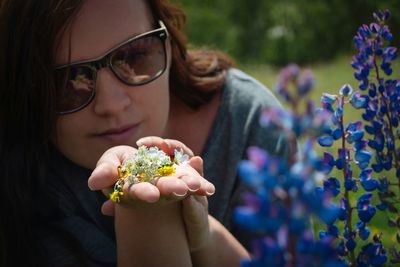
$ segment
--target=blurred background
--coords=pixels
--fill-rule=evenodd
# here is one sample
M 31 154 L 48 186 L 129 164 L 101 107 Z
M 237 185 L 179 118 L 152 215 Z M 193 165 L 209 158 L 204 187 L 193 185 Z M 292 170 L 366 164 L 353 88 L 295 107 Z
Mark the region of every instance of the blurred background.
M 186 12 L 188 16 L 187 32 L 192 47 L 202 47 L 221 50 L 228 53 L 236 60 L 238 67 L 258 79 L 268 87 L 273 89 L 277 79 L 277 75 L 281 67 L 293 62 L 312 69 L 315 75 L 316 83 L 313 96 L 317 101 L 323 92 L 336 93 L 344 83 L 350 83 L 355 89 L 358 83 L 353 77 L 353 70 L 350 65 L 352 55 L 355 51 L 352 40 L 359 26 L 373 22 L 373 12 L 379 9 L 389 9 L 393 15 L 389 21 L 391 30 L 394 37 L 392 45 L 399 47 L 400 29 L 400 0 L 172 0 L 180 5 Z M 398 63 L 394 68 L 396 77 L 399 77 Z
M 273 65 L 283 65 L 294 61 L 301 64 L 329 60 L 340 54 L 352 52 L 352 38 L 360 25 L 372 21 L 372 13 L 378 9 L 388 9 L 392 11 L 391 25 L 393 33 L 400 32 L 400 0 L 394 0 L 258 0 L 175 0 L 185 9 L 188 15 L 188 25 L 187 30 L 192 44 L 196 46 L 203 45 L 224 50 L 233 56 L 237 61 L 245 63 L 255 63 L 266 62 Z M 398 37 L 394 42 L 399 43 Z

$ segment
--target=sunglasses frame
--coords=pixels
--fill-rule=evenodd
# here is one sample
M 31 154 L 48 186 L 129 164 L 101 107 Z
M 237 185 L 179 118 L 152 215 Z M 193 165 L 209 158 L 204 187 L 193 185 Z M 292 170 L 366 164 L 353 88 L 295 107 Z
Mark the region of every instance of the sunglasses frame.
M 70 110 L 64 111 L 58 111 L 57 113 L 61 115 L 73 113 L 78 111 L 84 108 L 90 104 L 94 98 L 96 93 L 96 88 L 97 72 L 101 69 L 107 67 L 111 70 L 116 77 L 123 83 L 127 85 L 133 86 L 137 86 L 144 85 L 151 82 L 161 76 L 165 71 L 167 67 L 167 58 L 166 41 L 169 35 L 168 31 L 164 23 L 160 19 L 158 22 L 160 26 L 159 28 L 134 36 L 126 40 L 114 47 L 108 50 L 100 56 L 94 59 L 77 61 L 62 65 L 56 67 L 55 70 L 66 69 L 69 73 L 71 68 L 78 67 L 88 67 L 92 72 L 94 84 L 94 88 L 91 95 L 85 103 L 78 107 Z M 127 44 L 136 40 L 144 38 L 150 36 L 156 36 L 162 41 L 164 53 L 164 68 L 160 71 L 152 78 L 143 82 L 131 83 L 124 80 L 116 73 L 111 62 L 112 54 L 120 48 Z M 64 84 L 64 87 L 66 87 L 67 79 Z

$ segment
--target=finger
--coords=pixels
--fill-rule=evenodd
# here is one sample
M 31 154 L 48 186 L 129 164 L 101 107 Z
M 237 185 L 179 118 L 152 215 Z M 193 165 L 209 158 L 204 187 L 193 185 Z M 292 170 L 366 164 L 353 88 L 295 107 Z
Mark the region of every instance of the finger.
M 193 195 L 193 196 L 188 197 L 183 200 L 183 205 L 182 207 L 185 215 L 190 215 L 190 214 L 194 215 L 198 214 L 198 211 L 195 210 L 196 206 L 199 207 L 208 209 L 208 201 L 206 197 L 204 196 Z
M 91 190 L 99 190 L 113 185 L 118 179 L 118 166 L 122 164 L 123 162 L 134 154 L 136 150 L 132 147 L 126 146 L 117 146 L 109 149 L 102 155 L 88 180 L 88 185 Z
M 206 179 L 199 174 L 194 168 L 189 165 L 183 166 L 185 165 L 181 166 L 176 167 L 176 173 L 175 175 L 177 176 L 188 185 L 192 194 L 207 196 L 212 196 L 215 192 L 215 186 Z M 194 164 L 198 164 L 195 161 Z M 202 159 L 198 157 L 200 160 Z M 199 185 L 200 182 L 200 187 Z
M 104 202 L 101 208 L 102 215 L 103 214 L 107 216 L 114 216 L 115 212 L 115 203 L 114 203 L 110 200 L 106 200 L 108 201 Z
M 189 161 L 189 165 L 194 169 L 202 176 L 204 175 L 203 172 L 203 162 L 202 158 L 198 156 L 193 156 Z
M 117 166 L 124 162 L 126 160 L 131 157 L 135 154 L 137 150 L 134 148 L 130 146 L 121 145 L 119 146 L 111 147 L 111 148 L 105 151 L 97 163 L 97 167 L 98 166 L 106 162 L 108 163 L 108 162 L 113 164 Z
M 207 196 L 211 196 L 215 193 L 215 189 L 216 190 L 214 185 L 206 179 L 202 177 L 201 176 L 201 181 L 200 179 L 201 184 L 200 188 L 195 192 L 193 193 L 197 195 Z
M 140 146 L 153 147 L 153 146 L 157 147 L 161 150 L 168 154 L 170 154 L 166 152 L 169 151 L 169 146 L 167 142 L 162 138 L 157 136 L 149 136 L 141 138 L 136 142 L 136 143 L 138 147 Z
M 195 169 L 188 165 L 184 165 L 182 166 L 178 166 L 176 169 L 176 173 L 175 175 L 182 181 L 186 184 L 191 193 L 195 192 L 200 189 L 201 185 L 201 180 L 203 179 Z
M 130 186 L 127 184 L 125 184 L 123 189 L 126 195 L 127 193 L 129 197 L 134 200 L 141 200 L 146 202 L 151 203 L 157 202 L 160 198 L 160 193 L 159 189 L 155 186 L 147 182 L 143 182 L 135 184 L 134 184 Z
M 161 195 L 167 196 L 172 195 L 179 197 L 183 197 L 184 196 L 188 193 L 189 189 L 185 182 L 179 179 L 174 175 L 175 176 L 167 176 L 159 178 L 156 185 Z
M 177 140 L 171 139 L 165 139 L 165 140 L 169 145 L 171 155 L 173 155 L 176 148 L 178 150 L 182 149 L 182 151 L 190 157 L 193 157 L 194 155 L 193 151 L 183 143 Z
M 155 146 L 169 155 L 174 155 L 175 149 L 180 150 L 178 149 L 182 149 L 184 153 L 189 155 L 190 158 L 194 155 L 191 149 L 189 149 L 186 145 L 179 141 L 172 139 L 164 139 L 160 137 L 154 136 L 147 136 L 149 137 L 144 137 L 140 139 L 135 143 L 139 146 L 140 146 L 144 145 L 148 147 Z

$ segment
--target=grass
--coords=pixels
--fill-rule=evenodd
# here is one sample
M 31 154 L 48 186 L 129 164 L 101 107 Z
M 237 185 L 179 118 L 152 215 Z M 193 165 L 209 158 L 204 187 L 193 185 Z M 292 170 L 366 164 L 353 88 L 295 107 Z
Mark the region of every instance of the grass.
M 323 92 L 334 94 L 347 82 L 355 88 L 357 87 L 357 82 L 354 78 L 353 74 L 353 70 L 350 65 L 351 60 L 351 56 L 341 56 L 330 62 L 323 64 L 319 63 L 314 65 L 302 66 L 302 68 L 311 68 L 315 76 L 315 85 L 311 97 L 318 102 Z M 273 90 L 276 83 L 280 68 L 273 67 L 266 65 L 245 65 L 240 67 L 248 73 L 260 81 L 269 88 Z
M 315 85 L 311 97 L 315 102 L 317 106 L 320 106 L 320 100 L 322 93 L 338 94 L 339 89 L 346 83 L 350 84 L 354 90 L 358 90 L 358 82 L 353 75 L 354 71 L 351 66 L 351 55 L 343 55 L 330 62 L 323 64 L 315 64 L 308 66 L 302 66 L 302 68 L 311 68 L 315 77 Z M 371 235 L 382 233 L 385 247 L 388 248 L 396 243 L 395 229 L 389 227 L 387 222 L 389 217 L 389 213 L 378 211 L 369 225 L 371 229 Z M 277 81 L 278 74 L 280 69 L 265 65 L 245 65 L 240 67 L 246 72 L 260 81 L 274 92 L 274 87 Z M 360 113 L 349 107 L 347 114 L 345 106 L 345 120 L 347 124 L 350 121 L 361 120 Z M 393 65 L 394 72 L 391 78 L 400 78 L 400 63 L 398 62 Z M 365 191 L 361 189 L 358 193 L 351 194 L 351 200 L 352 206 L 356 206 L 357 197 Z M 344 175 L 336 170 L 329 175 L 339 178 Z M 325 227 L 317 223 L 315 226 L 316 233 Z M 329 152 L 335 155 L 337 147 L 329 148 Z M 356 210 L 353 214 L 353 222 L 358 221 Z M 394 179 L 394 172 L 385 175 Z M 322 154 L 323 148 L 317 148 L 317 152 Z M 352 176 L 357 177 L 358 173 L 355 170 Z M 378 178 L 383 174 L 377 174 L 373 177 Z M 392 213 L 390 217 L 396 217 Z M 400 194 L 396 189 L 396 194 Z M 337 198 L 339 201 L 340 195 Z

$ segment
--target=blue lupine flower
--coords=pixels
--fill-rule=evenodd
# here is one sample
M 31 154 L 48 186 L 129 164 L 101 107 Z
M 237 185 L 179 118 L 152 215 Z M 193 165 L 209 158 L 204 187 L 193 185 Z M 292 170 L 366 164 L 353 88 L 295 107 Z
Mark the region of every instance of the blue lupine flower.
M 346 250 L 345 245 L 343 240 L 341 240 L 338 244 L 337 250 L 339 255 L 341 256 L 345 256 L 347 251 Z
M 350 153 L 348 149 L 344 149 L 340 148 L 339 150 L 338 148 L 338 157 L 336 161 L 336 168 L 340 170 L 343 169 L 347 161 L 350 157 Z
M 375 242 L 373 243 L 368 243 L 367 245 L 363 246 L 359 255 L 357 259 L 357 265 L 360 266 L 371 266 L 369 265 L 376 266 L 382 266 L 387 260 L 386 252 L 384 248 L 383 247 L 381 242 Z
M 351 191 L 356 192 L 358 188 L 357 185 L 356 180 L 351 178 L 347 179 L 345 179 L 344 186 L 347 191 Z
M 318 142 L 321 146 L 325 147 L 329 147 L 332 146 L 332 145 L 334 141 L 333 137 L 330 135 L 324 135 L 326 136 L 322 136 L 318 138 Z
M 345 245 L 347 249 L 347 250 L 351 251 L 355 249 L 357 243 L 356 242 L 354 239 L 347 239 L 346 243 L 345 244 Z
M 354 108 L 358 109 L 365 108 L 367 107 L 368 101 L 369 100 L 368 96 L 360 94 L 362 93 L 358 91 L 352 94 L 350 102 Z
M 351 86 L 352 85 L 346 84 L 339 90 L 340 95 L 343 96 L 347 97 L 347 96 L 351 95 L 353 90 Z
M 385 141 L 384 140 L 384 135 L 380 132 L 376 132 L 373 140 L 369 140 L 368 145 L 373 149 L 379 152 L 382 152 L 384 148 Z
M 338 139 L 342 138 L 343 134 L 343 129 L 340 127 L 335 128 L 332 132 L 331 135 L 334 140 L 340 140 Z
M 365 150 L 367 146 L 368 142 L 367 140 L 361 140 L 355 143 L 354 144 L 353 149 L 354 147 L 354 151 Z
M 369 161 L 372 155 L 371 152 L 370 152 L 366 150 L 358 150 L 355 155 L 355 159 L 360 162 L 363 161 L 367 161 L 365 162 Z
M 329 178 L 323 182 L 324 190 L 329 192 L 332 193 L 333 196 L 337 196 L 340 192 L 340 184 L 339 180 L 333 177 L 331 177 Z
M 354 141 L 355 142 L 361 141 L 361 140 L 364 136 L 364 132 L 363 130 L 359 130 L 357 131 L 349 131 L 347 132 L 348 134 L 347 138 L 346 138 L 351 145 Z
M 283 128 L 283 130 L 289 130 L 293 128 L 294 122 L 293 116 L 290 112 L 285 110 L 281 108 L 271 108 L 267 109 L 263 109 L 261 114 L 260 121 L 261 126 L 272 126 L 280 128 Z
M 360 178 L 361 184 L 366 191 L 372 191 L 378 188 L 379 186 L 378 180 L 371 178 L 372 172 L 374 170 L 370 169 L 364 169 L 360 174 Z
M 286 263 L 286 260 L 284 256 L 284 249 L 279 246 L 272 238 L 267 237 L 263 239 L 254 240 L 252 243 L 253 250 L 253 259 L 250 261 L 243 261 L 241 264 L 242 267 L 261 267 L 265 266 L 278 267 L 284 267 Z
M 299 97 L 300 96 L 305 96 L 310 91 L 314 84 L 314 76 L 311 70 L 304 70 L 302 74 L 300 76 L 297 82 L 297 88 Z
M 367 240 L 370 234 L 370 229 L 366 226 L 365 222 L 358 222 L 356 225 L 356 227 L 358 231 L 359 235 L 362 240 Z
M 327 152 L 324 152 L 323 159 L 322 164 L 323 162 L 323 165 L 321 169 L 317 169 L 325 173 L 330 173 L 335 164 L 335 161 L 334 156 Z
M 369 222 L 374 215 L 375 215 L 376 211 L 375 207 L 374 207 L 371 205 L 370 205 L 372 194 L 370 193 L 365 193 L 358 199 L 357 206 L 358 215 L 359 219 L 363 222 Z
M 331 104 L 331 105 L 335 103 L 338 97 L 335 95 L 330 94 L 326 93 L 323 93 L 322 97 L 321 98 L 321 103 L 324 103 Z

